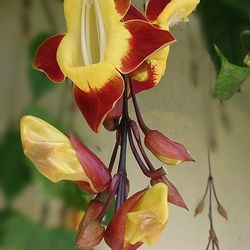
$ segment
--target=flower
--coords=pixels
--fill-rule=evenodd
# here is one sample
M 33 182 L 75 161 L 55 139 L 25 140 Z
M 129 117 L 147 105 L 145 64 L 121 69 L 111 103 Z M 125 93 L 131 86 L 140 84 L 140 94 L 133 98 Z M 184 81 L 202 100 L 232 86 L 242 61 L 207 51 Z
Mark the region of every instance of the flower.
M 77 182 L 85 189 L 91 193 L 95 193 L 104 191 L 110 183 L 111 179 L 111 174 L 99 158 L 93 153 L 73 135 L 70 135 L 70 139 L 54 127 L 39 118 L 32 116 L 24 116 L 21 120 L 20 126 L 21 134 L 21 139 L 25 155 L 31 160 L 39 171 L 46 177 L 53 182 L 58 182 L 62 180 L 68 180 Z
M 188 21 L 188 16 L 196 7 L 199 3 L 200 0 L 148 0 L 146 6 L 145 16 L 143 16 L 135 6 L 131 5 L 130 8 L 126 14 L 125 20 L 137 19 L 141 20 L 150 21 L 154 25 L 162 29 L 167 30 L 172 26 L 176 24 L 181 21 Z M 131 74 L 132 76 L 136 93 L 137 93 L 143 90 L 151 88 L 157 84 L 161 79 L 166 69 L 166 63 L 169 52 L 170 47 L 168 46 L 161 49 L 149 57 L 135 71 Z
M 167 203 L 168 189 L 166 185 L 162 183 L 158 183 L 152 187 L 144 190 L 135 194 L 126 201 L 123 205 L 116 213 L 112 219 L 106 230 L 104 241 L 114 250 L 127 249 L 136 249 L 143 244 L 153 245 L 159 238 L 161 233 L 166 226 L 168 219 L 168 205 Z
M 106 115 L 113 107 L 123 94 L 124 86 L 124 82 L 122 74 L 128 74 L 133 71 L 141 65 L 145 59 L 159 49 L 168 45 L 175 40 L 171 33 L 166 30 L 159 29 L 148 22 L 141 20 L 137 20 L 121 21 L 127 12 L 130 6 L 130 0 L 64 0 L 64 8 L 67 27 L 67 32 L 48 39 L 38 50 L 34 62 L 35 67 L 45 72 L 50 79 L 59 82 L 67 77 L 74 82 L 73 92 L 75 100 L 80 110 L 91 128 L 97 132 Z
M 146 133 L 145 137 L 144 142 L 146 146 L 158 159 L 164 163 L 166 163 L 172 165 L 176 165 L 183 162 L 184 161 L 194 161 L 186 149 L 182 144 L 175 142 L 171 140 L 160 132 L 156 130 L 150 130 Z

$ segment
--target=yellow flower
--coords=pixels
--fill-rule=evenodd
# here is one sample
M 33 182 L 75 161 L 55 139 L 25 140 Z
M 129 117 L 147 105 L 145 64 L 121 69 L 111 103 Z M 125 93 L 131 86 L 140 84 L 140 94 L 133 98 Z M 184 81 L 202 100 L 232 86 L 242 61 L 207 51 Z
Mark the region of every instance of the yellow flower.
M 158 240 L 162 231 L 165 227 L 168 219 L 168 204 L 167 206 L 168 189 L 166 185 L 162 183 L 159 183 L 149 189 L 130 211 L 127 215 L 127 219 L 125 233 L 125 241 L 126 241 L 133 245 L 139 242 L 151 245 L 155 244 Z
M 154 244 L 159 238 L 161 233 L 166 226 L 169 216 L 167 199 L 168 195 L 168 187 L 162 183 L 158 183 L 152 187 L 141 191 L 131 196 L 115 214 L 107 228 L 105 235 L 105 241 L 113 250 L 118 249 L 136 249 L 144 243 L 150 245 Z
M 25 154 L 34 164 L 39 171 L 46 177 L 53 182 L 58 182 L 62 180 L 67 180 L 80 182 L 87 191 L 94 193 L 105 190 L 111 179 L 110 173 L 102 162 L 88 149 L 75 138 L 72 134 L 70 139 L 48 123 L 36 117 L 30 116 L 25 116 L 21 119 L 20 128 L 22 145 Z

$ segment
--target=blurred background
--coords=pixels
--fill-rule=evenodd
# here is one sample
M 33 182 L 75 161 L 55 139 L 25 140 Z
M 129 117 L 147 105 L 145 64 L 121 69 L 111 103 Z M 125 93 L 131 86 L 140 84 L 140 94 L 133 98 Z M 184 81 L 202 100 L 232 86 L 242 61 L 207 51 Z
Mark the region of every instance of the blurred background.
M 209 228 L 208 211 L 208 200 L 205 200 L 204 212 L 194 219 L 194 211 L 205 191 L 208 175 L 207 141 L 211 148 L 211 165 L 218 197 L 228 213 L 229 221 L 224 220 L 217 212 L 215 202 L 213 203 L 214 213 L 214 224 L 220 243 L 220 249 L 229 250 L 248 250 L 250 245 L 249 233 L 250 229 L 249 213 L 250 209 L 250 80 L 250 60 L 249 55 L 250 47 L 249 0 L 203 0 L 188 23 L 182 23 L 170 29 L 178 40 L 171 48 L 166 75 L 155 89 L 138 94 L 138 100 L 145 118 L 150 127 L 161 131 L 169 137 L 186 145 L 196 162 L 183 164 L 174 168 L 167 168 L 170 179 L 178 188 L 189 208 L 189 212 L 170 205 L 170 220 L 158 244 L 151 249 L 201 250 L 206 248 Z M 53 84 L 41 73 L 32 69 L 33 56 L 40 43 L 49 36 L 65 30 L 62 1 L 54 0 L 0 0 L 1 31 L 0 52 L 1 87 L 0 100 L 0 250 L 74 250 L 74 239 L 76 232 L 76 225 L 91 197 L 71 183 L 65 182 L 55 185 L 43 178 L 23 155 L 19 135 L 19 120 L 22 115 L 29 114 L 38 116 L 65 132 L 74 131 L 107 164 L 115 141 L 113 134 L 102 129 L 99 134 L 92 133 L 73 103 L 70 83 L 58 85 Z M 128 157 L 129 174 L 131 181 L 131 194 L 149 183 L 134 166 L 135 162 L 129 152 Z M 135 4 L 142 9 L 144 1 L 136 0 Z M 95 249 L 109 249 L 104 244 Z M 159 162 L 152 157 L 154 164 L 159 167 Z M 222 54 L 214 50 L 215 43 Z M 141 249 L 150 249 L 144 245 Z

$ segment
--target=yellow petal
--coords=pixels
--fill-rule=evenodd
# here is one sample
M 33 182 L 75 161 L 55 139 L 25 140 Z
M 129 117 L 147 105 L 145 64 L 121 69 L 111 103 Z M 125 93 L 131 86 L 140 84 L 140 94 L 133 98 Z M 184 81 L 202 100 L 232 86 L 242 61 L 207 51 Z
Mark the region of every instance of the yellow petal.
M 58 130 L 46 122 L 36 117 L 30 116 L 24 116 L 21 120 L 20 126 L 22 143 L 25 155 L 33 162 L 36 167 L 42 174 L 53 182 L 57 182 L 62 180 L 83 181 L 89 183 L 94 191 L 94 189 L 91 182 L 84 171 L 78 160 L 76 153 L 71 144 L 67 136 L 66 136 Z
M 171 0 L 167 5 L 162 12 L 158 17 L 157 22 L 158 24 L 163 25 L 171 26 L 181 21 L 187 21 L 189 16 L 196 7 L 199 4 L 200 0 Z
M 168 219 L 168 207 L 167 203 L 168 189 L 166 185 L 162 183 L 158 183 L 147 191 L 143 196 L 136 204 L 128 214 L 127 217 L 126 227 L 125 234 L 125 241 L 131 244 L 135 244 L 139 242 L 145 243 L 151 245 L 155 243 L 159 238 L 162 231 L 165 227 Z

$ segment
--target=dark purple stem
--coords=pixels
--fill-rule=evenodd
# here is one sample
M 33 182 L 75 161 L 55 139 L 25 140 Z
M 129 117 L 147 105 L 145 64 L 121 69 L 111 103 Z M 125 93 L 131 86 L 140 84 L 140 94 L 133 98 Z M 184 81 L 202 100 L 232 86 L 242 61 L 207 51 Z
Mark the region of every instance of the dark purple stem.
M 139 125 L 145 135 L 150 131 L 150 130 L 145 123 L 141 114 L 138 103 L 137 101 L 135 92 L 132 80 L 129 76 L 129 81 L 130 91 L 134 107 L 136 115 L 138 122 Z

